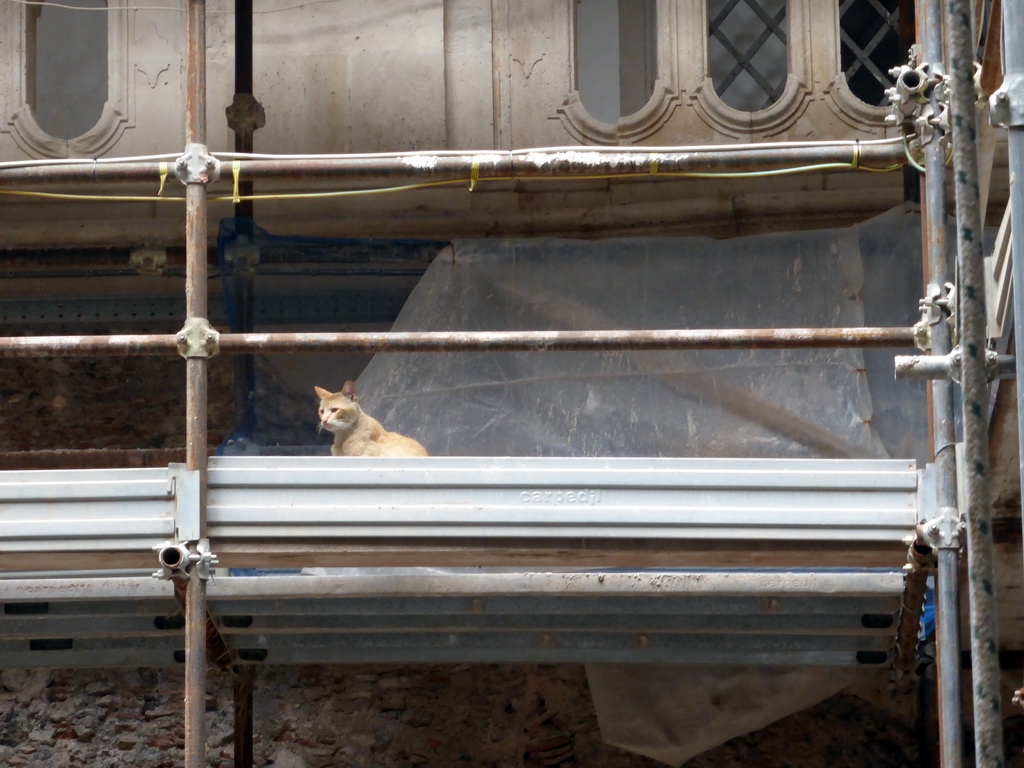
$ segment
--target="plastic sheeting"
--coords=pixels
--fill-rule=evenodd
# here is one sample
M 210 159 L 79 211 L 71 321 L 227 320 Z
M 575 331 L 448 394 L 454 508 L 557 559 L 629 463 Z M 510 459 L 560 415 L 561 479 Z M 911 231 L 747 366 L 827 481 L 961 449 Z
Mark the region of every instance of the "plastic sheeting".
M 438 455 L 788 457 L 886 457 L 881 432 L 899 457 L 918 454 L 924 423 L 922 388 L 902 382 L 892 386 L 891 351 L 846 350 L 768 350 L 764 351 L 447 353 L 377 355 L 357 381 L 363 407 L 390 429 L 410 434 Z M 868 315 L 874 323 L 910 325 L 919 290 L 916 217 L 896 213 L 855 228 L 723 240 L 643 238 L 590 241 L 552 239 L 457 241 L 440 253 L 404 306 L 393 330 L 551 330 L 861 326 Z M 887 422 L 876 431 L 869 376 L 876 381 Z M 882 267 L 865 282 L 864 265 Z

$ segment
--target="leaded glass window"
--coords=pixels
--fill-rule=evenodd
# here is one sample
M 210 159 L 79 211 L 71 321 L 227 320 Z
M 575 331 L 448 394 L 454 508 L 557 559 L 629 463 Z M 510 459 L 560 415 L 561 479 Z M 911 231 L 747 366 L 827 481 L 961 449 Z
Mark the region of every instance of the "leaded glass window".
M 875 106 L 884 106 L 888 103 L 884 91 L 894 84 L 888 72 L 892 68 L 906 61 L 907 52 L 901 49 L 899 29 L 899 0 L 839 0 L 839 19 L 841 47 L 841 66 L 851 90 L 862 101 Z
M 785 88 L 788 71 L 787 11 L 786 0 L 708 0 L 708 51 L 710 72 L 716 93 L 728 106 L 745 111 L 756 111 L 766 109 L 779 100 Z

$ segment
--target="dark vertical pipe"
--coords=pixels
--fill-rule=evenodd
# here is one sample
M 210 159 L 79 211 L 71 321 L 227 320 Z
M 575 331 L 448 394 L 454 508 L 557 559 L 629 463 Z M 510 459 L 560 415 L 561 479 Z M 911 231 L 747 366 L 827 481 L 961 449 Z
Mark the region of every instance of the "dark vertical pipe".
M 916 6 L 917 2 L 927 2 L 931 0 L 898 0 L 898 19 L 899 51 L 909 51 L 914 43 L 923 41 L 921 35 L 917 30 L 919 21 Z M 923 191 L 919 172 L 910 165 L 905 165 L 902 170 L 904 183 L 904 200 L 913 203 L 920 203 Z
M 253 695 L 255 671 L 252 667 L 246 666 L 235 667 L 234 674 L 234 768 L 253 768 Z
M 235 94 L 253 94 L 253 12 L 252 0 L 235 0 Z M 254 142 L 254 129 L 250 127 L 235 131 L 234 148 L 236 152 L 247 153 L 253 152 Z M 251 219 L 253 215 L 253 201 L 244 199 L 235 204 L 234 217 Z M 244 197 L 252 194 L 252 182 L 242 179 L 239 186 L 240 195 Z
M 235 91 L 237 104 L 239 95 L 252 96 L 254 88 L 253 77 L 253 11 L 252 0 L 235 0 Z M 246 433 L 252 429 L 252 398 L 255 391 L 254 356 L 243 355 L 235 358 L 235 425 L 242 425 Z M 235 262 L 232 279 L 236 296 L 235 306 L 237 327 L 232 329 L 245 333 L 254 331 L 254 300 L 252 264 Z M 237 236 L 251 238 L 253 233 L 254 204 L 250 197 L 254 190 L 253 181 L 243 178 L 239 184 L 240 201 L 234 205 L 235 229 Z M 255 125 L 244 121 L 235 128 L 234 149 L 240 153 L 253 153 Z
M 957 768 L 962 764 L 963 736 L 961 711 L 961 688 L 958 589 L 959 567 L 957 546 L 939 550 L 936 596 L 938 701 L 940 765 L 944 768 Z M 936 138 L 925 146 L 925 175 L 922 181 L 926 279 L 928 295 L 934 295 L 955 279 L 949 253 L 946 225 L 946 151 Z M 950 378 L 932 380 L 930 387 L 930 422 L 936 479 L 937 503 L 940 514 L 957 509 L 954 408 L 954 390 Z M 932 75 L 944 74 L 943 36 L 941 0 L 920 0 L 917 21 L 922 60 L 930 66 Z M 931 327 L 933 355 L 943 357 L 951 351 L 951 333 L 947 322 L 941 321 Z
M 185 762 L 185 768 L 206 768 L 205 706 L 207 669 L 206 620 L 206 585 L 197 567 L 191 567 L 186 598 Z M 206 144 L 206 0 L 186 0 L 186 47 L 185 70 L 186 89 L 185 132 L 186 147 Z M 207 197 L 205 183 L 195 182 L 186 184 L 186 314 L 189 319 L 207 317 Z M 186 463 L 189 470 L 198 472 L 200 477 L 200 538 L 206 538 L 205 496 L 207 460 L 207 358 L 189 356 L 186 361 Z

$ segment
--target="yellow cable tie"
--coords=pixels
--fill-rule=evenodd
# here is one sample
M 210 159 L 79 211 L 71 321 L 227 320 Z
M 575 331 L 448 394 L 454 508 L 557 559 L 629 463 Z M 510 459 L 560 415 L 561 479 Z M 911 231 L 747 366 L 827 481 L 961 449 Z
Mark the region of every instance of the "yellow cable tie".
M 160 181 L 157 196 L 158 198 L 162 195 L 169 170 L 169 164 L 165 161 L 161 161 L 159 164 L 159 179 Z
M 859 140 L 855 140 L 853 160 L 852 165 L 853 169 L 860 169 L 860 151 Z
M 649 171 L 650 175 L 658 175 L 658 163 L 657 159 L 650 160 Z
M 479 179 L 480 164 L 478 159 L 474 159 L 471 166 L 471 176 L 469 188 L 469 191 L 473 192 Z
M 233 188 L 232 197 L 232 201 L 235 205 L 241 202 L 239 191 L 241 165 L 240 160 L 236 158 L 232 162 Z

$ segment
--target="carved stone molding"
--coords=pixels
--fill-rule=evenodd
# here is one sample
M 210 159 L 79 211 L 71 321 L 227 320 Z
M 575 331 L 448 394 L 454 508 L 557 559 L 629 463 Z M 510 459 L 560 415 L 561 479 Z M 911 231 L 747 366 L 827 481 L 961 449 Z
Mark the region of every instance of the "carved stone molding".
M 559 117 L 567 131 L 581 143 L 612 145 L 637 143 L 658 133 L 669 120 L 681 101 L 679 95 L 659 78 L 654 84 L 654 93 L 642 109 L 620 119 L 614 124 L 604 122 L 593 117 L 582 104 L 578 91 L 573 91 L 566 100 L 565 104 L 557 110 Z
M 712 77 L 707 34 L 709 22 L 706 1 L 699 2 L 699 22 L 695 19 L 694 28 L 701 31 L 702 75 L 691 99 L 693 107 L 702 120 L 716 131 L 732 138 L 768 137 L 785 132 L 794 127 L 812 99 L 810 60 L 812 33 L 807 4 L 808 0 L 787 0 L 787 75 L 786 84 L 778 100 L 766 109 L 750 112 L 736 109 L 726 104 L 716 93 Z
M 732 138 L 745 139 L 755 136 L 765 138 L 784 133 L 795 126 L 811 101 L 813 95 L 810 88 L 790 73 L 784 90 L 778 101 L 766 109 L 753 112 L 738 110 L 725 104 L 717 94 L 711 79 L 707 77 L 691 98 L 695 110 L 704 122 L 721 134 Z
M 890 109 L 886 107 L 872 106 L 858 98 L 850 89 L 844 72 L 840 72 L 826 87 L 823 94 L 825 102 L 836 116 L 852 128 L 873 133 L 877 133 Z
M 132 36 L 133 14 L 121 12 L 107 12 L 108 26 L 108 87 L 107 98 L 98 121 L 82 135 L 69 139 L 51 136 L 39 126 L 30 104 L 28 82 L 28 8 L 21 4 L 3 2 L 0 6 L 0 25 L 9 32 L 6 46 L 8 54 L 3 62 L 7 69 L 8 88 L 0 95 L 0 103 L 3 107 L 3 119 L 0 123 L 0 133 L 8 133 L 27 155 L 40 158 L 89 157 L 104 154 L 113 147 L 126 129 L 134 126 L 134 93 L 129 56 L 129 42 Z

